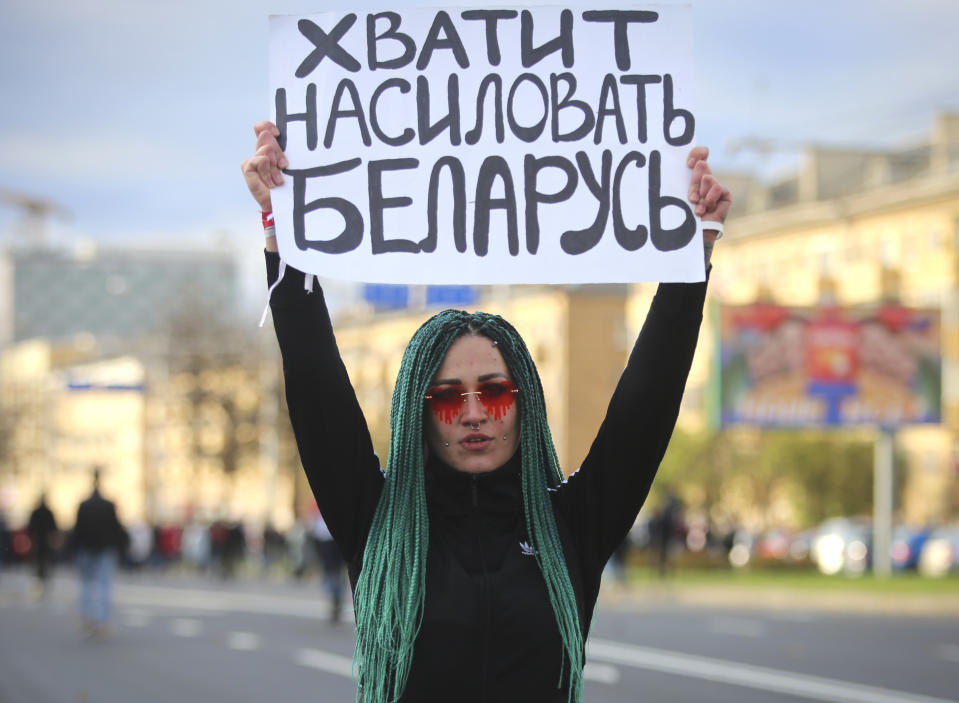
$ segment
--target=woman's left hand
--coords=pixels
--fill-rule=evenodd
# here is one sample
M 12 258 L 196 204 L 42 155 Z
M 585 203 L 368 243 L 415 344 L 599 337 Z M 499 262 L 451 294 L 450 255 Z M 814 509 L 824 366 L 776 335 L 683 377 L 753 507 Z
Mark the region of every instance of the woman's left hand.
M 708 147 L 698 146 L 691 150 L 687 164 L 693 171 L 690 187 L 689 198 L 695 209 L 695 214 L 703 220 L 704 241 L 709 244 L 717 239 L 717 230 L 709 228 L 709 221 L 724 223 L 729 211 L 731 200 L 730 190 L 719 183 L 713 175 L 707 162 L 709 151 Z

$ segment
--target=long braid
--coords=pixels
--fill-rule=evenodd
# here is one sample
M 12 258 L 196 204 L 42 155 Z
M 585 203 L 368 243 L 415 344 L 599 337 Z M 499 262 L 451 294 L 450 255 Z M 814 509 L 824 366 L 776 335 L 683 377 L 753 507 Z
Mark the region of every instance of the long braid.
M 527 532 L 536 554 L 536 559 L 547 586 L 551 604 L 564 647 L 558 687 L 562 685 L 564 664 L 569 660 L 569 700 L 582 701 L 583 689 L 584 643 L 574 594 L 547 488 L 556 488 L 563 478 L 548 425 L 543 389 L 534 363 L 521 335 L 505 320 L 497 316 L 487 316 L 488 320 L 479 331 L 495 340 L 520 392 L 520 401 L 523 503 Z
M 558 688 L 562 686 L 567 657 L 569 661 L 569 699 L 577 702 L 582 701 L 584 646 L 574 595 L 547 489 L 558 485 L 562 478 L 547 422 L 542 386 L 528 349 L 514 327 L 497 315 L 446 310 L 426 321 L 413 336 L 404 354 L 392 399 L 390 448 L 384 485 L 371 525 L 355 595 L 357 638 L 353 670 L 358 683 L 357 700 L 362 693 L 364 703 L 388 703 L 400 698 L 406 686 L 424 608 L 426 563 L 429 535 L 424 474 L 423 400 L 452 342 L 465 333 L 482 333 L 497 344 L 519 390 L 523 505 L 527 531 L 545 582 L 563 644 Z

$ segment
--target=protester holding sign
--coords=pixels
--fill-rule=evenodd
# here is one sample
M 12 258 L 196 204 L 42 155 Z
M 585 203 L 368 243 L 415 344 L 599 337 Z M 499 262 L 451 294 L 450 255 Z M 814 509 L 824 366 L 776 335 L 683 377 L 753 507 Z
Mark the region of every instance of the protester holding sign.
M 392 398 L 390 451 L 385 473 L 381 470 L 365 420 L 339 354 L 322 291 L 316 280 L 280 262 L 271 225 L 271 189 L 281 184 L 287 160 L 278 143 L 279 130 L 270 121 L 256 124 L 257 151 L 242 167 L 249 188 L 264 214 L 267 236 L 266 259 L 274 323 L 283 358 L 289 411 L 303 466 L 329 529 L 348 562 L 357 623 L 356 675 L 365 701 L 582 701 L 584 649 L 604 565 L 628 531 L 646 497 L 676 420 L 702 317 L 706 283 L 662 283 L 593 444 L 580 469 L 563 481 L 548 427 L 541 383 L 524 341 L 510 324 L 496 315 L 446 310 L 427 320 L 408 343 Z M 707 257 L 730 207 L 730 193 L 710 174 L 705 147 L 690 151 L 691 185 L 688 199 L 703 219 Z

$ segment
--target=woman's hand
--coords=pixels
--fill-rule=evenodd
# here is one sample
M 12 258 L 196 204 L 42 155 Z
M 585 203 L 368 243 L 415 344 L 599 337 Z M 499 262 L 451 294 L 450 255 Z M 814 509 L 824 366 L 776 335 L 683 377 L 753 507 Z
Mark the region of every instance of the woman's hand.
M 730 191 L 719 183 L 713 175 L 707 162 L 709 151 L 707 147 L 696 147 L 691 150 L 687 164 L 693 171 L 689 194 L 689 201 L 695 206 L 695 214 L 703 220 L 704 239 L 705 243 L 710 244 L 716 240 L 718 232 L 714 229 L 709 229 L 708 222 L 724 222 L 728 214 L 731 203 Z
M 279 130 L 273 122 L 264 121 L 254 124 L 254 131 L 257 139 L 255 154 L 243 162 L 241 168 L 249 190 L 263 212 L 272 212 L 270 189 L 282 184 L 284 179 L 280 170 L 289 166 L 288 162 L 278 143 Z

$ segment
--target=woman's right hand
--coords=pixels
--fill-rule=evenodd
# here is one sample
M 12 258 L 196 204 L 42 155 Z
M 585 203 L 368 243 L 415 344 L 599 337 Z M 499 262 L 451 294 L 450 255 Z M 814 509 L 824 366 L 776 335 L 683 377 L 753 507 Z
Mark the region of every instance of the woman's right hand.
M 282 169 L 287 168 L 289 164 L 277 141 L 280 132 L 276 125 L 268 121 L 255 123 L 254 130 L 256 137 L 256 150 L 253 156 L 243 162 L 241 168 L 249 190 L 263 212 L 272 212 L 272 206 L 270 190 L 283 183 Z

